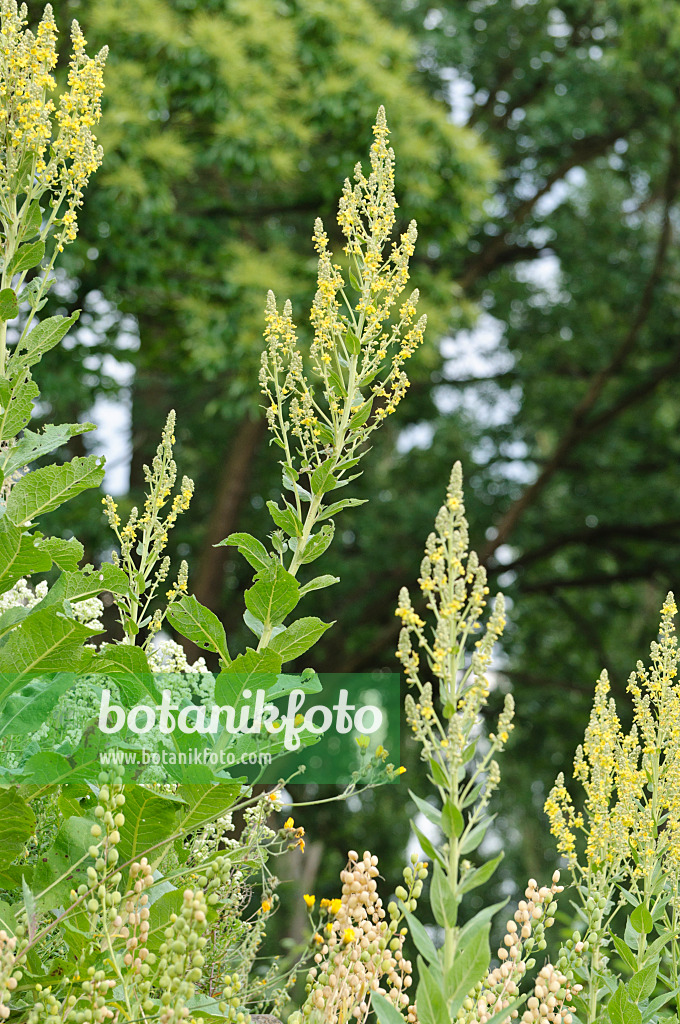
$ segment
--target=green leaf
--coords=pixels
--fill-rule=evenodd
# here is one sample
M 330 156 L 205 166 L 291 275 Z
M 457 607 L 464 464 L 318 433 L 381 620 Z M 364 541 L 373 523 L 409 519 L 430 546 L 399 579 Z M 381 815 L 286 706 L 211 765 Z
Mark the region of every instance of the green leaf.
M 358 292 L 361 292 L 362 290 L 361 286 L 357 280 L 356 277 L 351 270 L 349 273 L 349 278 L 351 286 Z
M 459 809 L 452 803 L 450 799 L 447 799 L 444 804 L 441 815 L 441 819 L 444 831 L 447 837 L 459 837 L 463 831 L 465 823 L 462 815 Z
M 419 953 L 430 963 L 436 963 L 438 960 L 438 954 L 433 942 L 422 923 L 406 908 L 402 901 L 400 901 L 400 908 L 407 921 L 410 935 Z
M 231 664 L 220 673 L 215 682 L 215 700 L 221 705 L 229 705 L 237 707 L 242 703 L 244 690 L 270 689 L 281 669 L 281 659 L 275 652 L 268 650 L 258 652 L 248 649 L 245 653 L 236 657 Z
M 347 398 L 347 390 L 339 373 L 337 373 L 331 370 L 327 370 L 328 379 L 332 385 L 335 391 L 343 397 Z
M 23 525 L 48 512 L 54 510 L 86 489 L 99 486 L 104 478 L 104 460 L 99 456 L 75 457 L 68 463 L 58 466 L 49 466 L 38 469 L 23 476 L 14 486 L 7 501 L 6 514 L 15 525 Z
M 649 934 L 653 929 L 653 921 L 650 913 L 647 907 L 642 902 L 632 912 L 629 919 L 632 927 L 638 934 L 642 933 Z
M 352 330 L 348 330 L 345 335 L 344 342 L 346 349 L 350 356 L 358 356 L 361 350 L 361 344 L 360 340 Z
M 272 565 L 272 557 L 261 542 L 250 534 L 244 533 L 234 533 L 214 546 L 235 546 L 243 557 L 257 570 L 270 569 Z
M 61 826 L 52 846 L 38 859 L 32 881 L 32 885 L 38 907 L 42 912 L 69 905 L 71 889 L 77 889 L 80 884 L 87 881 L 86 871 L 87 863 L 75 865 L 86 853 L 92 842 L 91 827 L 95 818 L 70 817 Z
M 48 553 L 40 549 L 39 544 L 33 536 L 25 533 L 11 524 L 6 516 L 0 522 L 0 593 L 4 593 L 12 587 L 19 578 L 28 576 L 35 572 L 48 571 L 51 567 L 51 559 Z
M 19 689 L 26 676 L 35 673 L 73 670 L 81 660 L 83 643 L 96 631 L 68 617 L 63 608 L 57 605 L 44 608 L 36 608 L 10 635 L 0 651 L 0 703 Z
M 337 482 L 333 474 L 336 467 L 335 459 L 332 458 L 327 460 L 316 468 L 311 475 L 311 491 L 315 494 L 325 493 L 335 489 Z
M 19 307 L 15 291 L 11 288 L 5 288 L 0 291 L 0 320 L 7 321 L 14 319 L 19 314 Z
M 12 276 L 16 273 L 20 273 L 36 266 L 41 262 L 45 254 L 45 242 L 40 239 L 34 242 L 21 245 L 11 260 L 7 269 L 8 278 Z
M 505 852 L 501 851 L 496 857 L 490 860 L 465 876 L 461 884 L 460 889 L 461 894 L 468 892 L 477 887 L 483 884 L 490 879 L 499 864 L 503 858 Z
M 53 561 L 60 569 L 71 572 L 76 572 L 84 554 L 83 544 L 74 537 L 67 540 L 55 537 L 49 537 L 38 541 L 36 545 L 40 551 L 47 553 Z
M 430 757 L 429 763 L 432 774 L 432 780 L 436 785 L 444 788 L 448 788 L 448 777 L 444 769 L 436 759 Z
M 302 522 L 294 510 L 288 504 L 284 509 L 280 509 L 278 505 L 275 501 L 271 500 L 267 502 L 267 507 L 275 524 L 291 537 L 301 537 L 303 530 L 303 526 Z M 268 564 L 271 566 L 271 559 Z
M 289 695 L 295 689 L 301 689 L 305 694 L 319 693 L 323 689 L 316 673 L 309 669 L 303 671 L 300 675 L 278 675 L 274 684 L 267 692 L 267 699 L 272 700 Z
M 617 936 L 612 934 L 611 936 L 616 949 L 623 960 L 631 970 L 636 971 L 637 967 L 637 961 L 633 952 L 622 939 Z
M 25 240 L 30 238 L 40 231 L 42 224 L 42 218 L 43 212 L 38 200 L 36 199 L 30 202 L 26 201 L 20 212 L 21 232 L 21 239 Z
M 628 981 L 628 993 L 630 998 L 637 1003 L 650 997 L 653 993 L 656 986 L 658 969 L 659 963 L 650 963 L 650 964 L 634 974 L 632 978 Z
M 301 560 L 301 564 L 308 564 L 315 560 L 323 554 L 331 544 L 334 534 L 334 524 L 324 524 L 318 534 L 311 536 L 306 545 Z
M 490 927 L 489 923 L 481 922 L 468 936 L 465 946 L 459 950 L 452 967 L 445 980 L 449 1005 L 453 1018 L 461 1007 L 468 993 L 486 974 L 489 966 L 490 958 L 489 935 Z
M 227 644 L 225 629 L 215 614 L 209 609 L 205 607 L 192 595 L 184 595 L 180 600 L 173 603 L 169 608 L 167 614 L 167 619 L 178 632 L 204 650 L 218 653 L 223 661 L 228 665 L 231 661 Z
M 24 337 L 21 348 L 17 347 L 11 358 L 11 366 L 15 372 L 18 367 L 31 365 L 39 361 L 43 355 L 59 343 L 71 327 L 78 319 L 80 314 L 77 312 L 69 317 L 57 316 L 48 318 L 40 322 Z
M 212 786 L 190 785 L 182 785 L 178 787 L 176 794 L 184 803 L 180 826 L 185 835 L 225 814 L 239 796 L 242 788 L 240 783 L 232 783 L 222 783 Z
M 299 599 L 299 586 L 295 578 L 291 575 L 279 564 L 258 574 L 258 580 L 245 594 L 245 602 L 248 609 L 257 619 L 266 624 L 280 624 L 295 607 Z
M 2 406 L 0 413 L 0 440 L 12 440 L 26 425 L 32 417 L 34 399 L 39 396 L 39 389 L 33 380 L 28 376 L 15 380 L 11 386 L 5 381 L 0 382 L 0 402 Z
M 639 1009 L 628 998 L 625 987 L 621 981 L 617 990 L 611 998 L 607 1006 L 607 1010 L 612 1024 L 641 1024 L 642 1020 L 642 1015 Z
M 27 842 L 35 832 L 36 824 L 34 813 L 15 787 L 0 790 L 0 866 L 6 869 L 22 852 Z
M 419 981 L 416 1000 L 418 1011 L 418 1018 L 421 1024 L 450 1024 L 450 1019 L 444 996 L 430 969 L 425 963 L 423 957 L 418 956 L 418 969 Z
M 10 696 L 0 711 L 0 737 L 8 735 L 28 735 L 35 731 L 43 724 L 58 702 L 60 698 L 74 683 L 74 674 L 65 672 L 52 676 L 45 676 L 33 680 L 14 694 Z
M 78 602 L 100 594 L 107 591 L 119 595 L 129 595 L 129 579 L 127 575 L 120 567 L 108 563 L 104 563 L 97 569 L 88 566 L 74 572 L 64 571 L 41 603 L 40 607 L 45 607 L 66 600 L 70 602 Z
M 330 575 L 323 575 L 313 579 L 299 589 L 299 597 L 303 597 L 308 593 L 328 587 L 340 581 L 340 578 Z
M 350 498 L 343 499 L 321 509 L 318 517 L 319 521 L 333 516 L 345 508 L 354 507 L 367 503 L 368 499 L 363 499 Z
M 126 787 L 125 822 L 120 828 L 120 842 L 117 847 L 121 861 L 137 860 L 146 855 L 151 864 L 157 864 L 167 851 L 167 847 L 177 830 L 179 814 L 184 806 L 183 800 L 163 795 L 139 786 Z
M 441 855 L 434 846 L 427 836 L 411 821 L 411 828 L 425 854 L 433 861 L 442 861 Z
M 459 899 L 451 890 L 448 878 L 438 860 L 434 862 L 430 892 L 430 901 L 436 922 L 442 927 L 456 928 Z
M 297 620 L 270 640 L 268 648 L 276 652 L 281 658 L 284 664 L 309 650 L 320 638 L 323 634 L 333 623 L 325 623 L 316 617 L 305 617 Z
M 481 822 L 470 831 L 462 840 L 460 850 L 461 855 L 466 855 L 474 851 L 481 843 L 489 827 L 495 816 L 493 815 Z
M 95 429 L 95 425 L 90 423 L 77 423 L 79 424 L 46 425 L 40 433 L 26 430 L 20 440 L 9 452 L 3 467 L 6 475 L 31 463 L 44 455 L 49 453 L 64 445 L 73 437 Z
M 360 406 L 352 416 L 350 420 L 349 426 L 351 430 L 356 430 L 365 424 L 371 414 L 373 402 L 373 398 L 370 398 Z
M 409 788 L 409 794 L 419 811 L 433 824 L 439 828 L 442 828 L 441 811 L 430 802 L 419 797 Z
M 378 1024 L 404 1024 L 404 1019 L 392 1002 L 385 997 L 375 991 L 371 996 L 371 1005 L 377 1015 Z

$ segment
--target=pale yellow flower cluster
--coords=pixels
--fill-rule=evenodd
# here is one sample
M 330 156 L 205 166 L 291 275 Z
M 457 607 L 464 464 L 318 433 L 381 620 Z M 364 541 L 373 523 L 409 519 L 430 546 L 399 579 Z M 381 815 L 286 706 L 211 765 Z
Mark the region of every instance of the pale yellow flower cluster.
M 23 975 L 17 960 L 16 949 L 17 941 L 15 936 L 9 936 L 3 928 L 0 932 L 0 1017 L 4 1020 L 9 1018 L 11 1010 L 9 1005 L 12 995 L 15 991 Z
M 425 317 L 416 320 L 417 291 L 397 308 L 397 302 L 408 281 L 408 268 L 418 234 L 413 222 L 386 253 L 395 223 L 394 155 L 387 145 L 388 129 L 382 107 L 374 127 L 375 140 L 371 148 L 371 172 L 367 179 L 359 164 L 355 171 L 355 184 L 345 183 L 337 217 L 347 241 L 350 286 L 360 297 L 351 303 L 342 267 L 334 262 L 322 221 L 316 220 L 313 239 L 319 257 L 316 293 L 310 315 L 314 336 L 310 352 L 312 369 L 321 382 L 322 395 L 318 394 L 306 375 L 289 301 L 279 313 L 274 295 L 270 291 L 266 308 L 266 347 L 262 357 L 260 387 L 267 400 L 267 415 L 270 428 L 295 470 L 311 470 L 331 456 L 339 457 L 345 448 L 348 460 L 384 418 L 394 411 L 408 389 L 409 382 L 403 366 L 423 340 Z M 297 440 L 295 457 L 291 448 L 290 435 Z
M 489 693 L 487 672 L 495 645 L 505 626 L 503 595 L 498 595 L 481 636 L 474 643 L 469 663 L 465 665 L 465 648 L 467 641 L 481 630 L 481 618 L 487 603 L 486 571 L 479 563 L 476 552 L 469 552 L 468 528 L 463 499 L 461 465 L 456 462 L 452 471 L 445 502 L 435 519 L 435 530 L 427 539 L 419 580 L 420 588 L 433 624 L 428 636 L 425 620 L 414 609 L 407 588 L 401 590 L 396 614 L 402 621 L 397 655 L 403 665 L 408 683 L 419 689 L 418 701 L 409 695 L 405 703 L 407 719 L 415 735 L 424 745 L 424 755 L 430 756 L 435 749 L 443 761 L 451 767 L 462 764 L 462 756 Z M 491 735 L 495 750 L 502 750 L 512 729 L 513 703 L 509 694 L 495 734 Z M 436 681 L 447 724 L 442 722 L 435 711 L 431 683 L 421 680 L 421 651 L 425 656 L 430 673 Z M 498 777 L 495 765 L 492 777 Z
M 57 252 L 76 237 L 77 208 L 82 204 L 82 195 L 90 177 L 101 164 L 103 153 L 92 130 L 100 119 L 104 67 L 108 51 L 106 46 L 92 59 L 85 52 L 86 41 L 77 22 L 73 21 L 71 34 L 73 49 L 69 67 L 67 89 L 60 97 L 58 108 L 50 96 L 57 87 L 52 72 L 57 62 L 56 27 L 51 6 L 47 5 L 36 33 L 27 28 L 27 9 L 25 4 L 18 6 L 16 0 L 0 0 L 0 179 L 0 208 L 4 206 L 4 220 L 13 220 L 17 197 L 26 194 L 25 209 L 46 191 L 52 192 L 55 211 L 65 202 L 65 211 L 56 223 L 62 225 L 56 239 Z M 15 225 L 6 223 L 11 236 Z
M 398 928 L 399 913 L 396 904 L 391 903 L 386 914 L 377 890 L 378 858 L 366 851 L 361 859 L 355 851 L 349 851 L 347 867 L 341 872 L 342 896 L 330 908 L 335 914 L 317 937 L 320 947 L 314 958 L 315 965 L 308 974 L 307 997 L 301 1015 L 295 1014 L 290 1018 L 291 1024 L 299 1018 L 318 1024 L 334 1024 L 352 1019 L 364 1022 L 369 1014 L 371 993 L 377 992 L 388 997 L 409 1021 L 415 1021 L 407 990 L 412 984 L 411 963 L 402 955 L 407 930 Z M 401 886 L 396 894 L 414 911 L 427 872 L 424 864 L 417 863 L 405 871 L 405 879 L 411 888 L 409 893 Z
M 626 734 L 622 729 L 605 672 L 597 683 L 593 707 L 582 747 L 576 750 L 573 775 L 585 789 L 584 815 L 576 813 L 561 775 L 544 805 L 560 851 L 578 873 L 625 873 L 637 889 L 661 866 L 677 891 L 680 878 L 680 689 L 677 678 L 679 655 L 673 620 L 677 610 L 673 595 L 669 594 L 662 608 L 659 641 L 651 645 L 651 667 L 639 663 L 627 682 L 634 709 L 632 728 Z M 578 832 L 584 833 L 585 845 L 582 861 L 577 850 Z
M 170 569 L 170 557 L 163 554 L 170 534 L 180 515 L 188 509 L 194 492 L 194 482 L 185 475 L 182 479 L 181 486 L 170 502 L 170 508 L 164 513 L 177 479 L 177 467 L 173 456 L 175 413 L 172 409 L 169 414 L 151 467 L 144 465 L 143 470 L 148 489 L 143 512 L 140 517 L 138 507 L 133 507 L 126 523 L 121 530 L 117 504 L 109 494 L 103 497 L 104 513 L 119 542 L 120 554 L 113 552 L 112 562 L 126 571 L 131 580 L 131 595 L 129 599 L 121 597 L 118 601 L 125 605 L 125 614 L 135 624 L 143 620 L 150 603 L 166 580 Z M 182 560 L 176 581 L 165 594 L 170 603 L 188 591 L 188 564 Z M 148 622 L 150 639 L 161 627 L 164 613 L 157 609 Z M 145 582 L 140 588 L 140 575 Z
M 459 1016 L 460 1024 L 484 1024 L 496 1014 L 507 1008 L 519 996 L 522 979 L 535 964 L 534 954 L 546 948 L 545 933 L 554 923 L 554 914 L 557 908 L 555 898 L 565 888 L 559 884 L 560 875 L 558 871 L 553 874 L 551 886 L 539 886 L 535 879 L 529 879 L 524 900 L 520 901 L 512 919 L 508 921 L 502 943 L 496 952 L 501 965 L 490 970 L 469 995 Z M 571 1024 L 572 1018 L 566 1006 L 580 986 L 573 986 L 566 976 L 551 964 L 547 964 L 540 971 L 535 982 L 534 993 L 529 999 L 521 1021 L 528 1023 L 538 1020 L 544 1020 L 553 1024 Z M 506 1018 L 501 1018 L 502 1024 L 508 1024 L 519 1016 L 516 1009 L 509 1012 Z

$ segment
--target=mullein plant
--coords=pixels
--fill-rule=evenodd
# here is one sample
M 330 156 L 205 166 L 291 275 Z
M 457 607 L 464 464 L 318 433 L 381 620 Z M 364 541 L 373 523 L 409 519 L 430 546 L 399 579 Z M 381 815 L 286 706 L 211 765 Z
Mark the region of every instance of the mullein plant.
M 549 886 L 529 880 L 525 895 L 507 924 L 496 967 L 491 966 L 489 938 L 492 917 L 505 903 L 485 907 L 467 921 L 461 921 L 460 906 L 464 896 L 489 881 L 502 858 L 502 853 L 486 860 L 473 859 L 493 820 L 488 807 L 501 778 L 497 755 L 503 751 L 513 728 L 513 699 L 508 693 L 495 732 L 487 733 L 481 718 L 489 698 L 492 654 L 505 626 L 504 598 L 498 594 L 484 623 L 489 593 L 484 569 L 469 548 L 460 463 L 454 465 L 445 499 L 426 544 L 419 582 L 430 626 L 414 606 L 406 588 L 401 591 L 396 613 L 403 623 L 397 653 L 413 692 L 406 696 L 405 713 L 437 797 L 437 804 L 410 793 L 417 809 L 442 835 L 442 843 L 433 842 L 414 822 L 413 830 L 422 848 L 432 861 L 429 901 L 442 938 L 439 946 L 413 914 L 407 899 L 399 902 L 419 954 L 416 1011 L 420 1024 L 445 1024 L 453 1020 L 473 1024 L 502 1024 L 518 1018 L 524 1004 L 523 1021 L 546 1019 L 560 1024 L 572 1024 L 570 1005 L 578 986 L 570 969 L 561 972 L 551 964 L 542 964 L 532 983 L 529 978 L 546 943 L 545 932 L 554 922 L 560 875 L 556 871 Z M 373 998 L 381 1024 L 404 1024 L 395 1004 L 377 995 Z
M 151 671 L 159 628 L 165 622 L 220 659 L 213 695 L 221 703 L 236 703 L 254 672 L 275 679 L 284 663 L 306 652 L 329 625 L 311 617 L 285 622 L 304 595 L 336 581 L 327 575 L 299 581 L 300 571 L 321 556 L 332 540 L 334 516 L 355 499 L 332 500 L 331 493 L 351 481 L 372 431 L 394 410 L 409 386 L 403 366 L 421 340 L 425 320 L 415 320 L 416 293 L 401 302 L 416 234 L 412 224 L 393 245 L 389 240 L 395 221 L 393 163 L 383 111 L 378 114 L 368 178 L 357 168 L 354 185 L 346 185 L 339 210 L 350 270 L 347 287 L 331 258 L 322 225 L 314 227 L 320 276 L 311 316 L 315 337 L 309 357 L 298 348 L 289 305 L 280 314 L 270 297 L 261 381 L 273 437 L 282 450 L 283 484 L 288 497 L 269 506 L 275 526 L 270 547 L 245 533 L 228 538 L 257 570 L 246 596 L 246 621 L 258 640 L 256 647 L 232 658 L 222 624 L 188 593 L 188 569 L 183 563 L 171 584 L 167 549 L 170 530 L 191 499 L 192 483 L 185 477 L 177 490 L 172 413 L 147 476 L 146 504 L 122 523 L 113 498 L 104 497 L 104 509 L 119 548 L 110 563 L 82 567 L 83 546 L 75 539 L 48 538 L 35 529 L 40 517 L 103 480 L 103 460 L 92 455 L 56 465 L 28 468 L 91 424 L 50 425 L 35 433 L 28 426 L 38 389 L 30 373 L 45 352 L 59 343 L 78 315 L 34 321 L 43 306 L 57 255 L 75 237 L 84 188 L 103 157 L 92 132 L 99 117 L 105 50 L 90 58 L 76 22 L 65 92 L 55 101 L 56 31 L 49 6 L 35 34 L 27 28 L 26 7 L 0 0 L 0 63 L 1 115 L 0 218 L 3 242 L 0 300 L 0 598 L 0 702 L 7 713 L 0 724 L 0 745 L 14 739 L 22 760 L 3 776 L 0 797 L 0 1015 L 23 1024 L 106 1022 L 246 1021 L 248 1010 L 285 1002 L 290 981 L 260 967 L 257 948 L 279 900 L 267 860 L 286 849 L 304 850 L 304 833 L 290 818 L 278 829 L 267 822 L 281 807 L 281 787 L 254 797 L 237 779 L 213 785 L 123 786 L 119 771 L 79 776 L 59 788 L 52 772 L 73 768 L 63 753 L 51 752 L 49 777 L 33 737 L 59 702 L 72 674 L 116 678 L 134 700 L 149 693 L 158 702 Z M 402 956 L 402 912 L 395 909 L 386 928 L 378 922 L 380 954 L 370 977 L 375 981 L 386 971 L 390 993 L 409 986 Z M 103 591 L 111 594 L 120 614 L 123 642 L 94 646 Z M 425 868 L 415 865 L 407 895 L 412 907 Z M 244 835 L 230 838 L 230 813 L 246 818 Z M 55 583 L 30 585 L 31 575 L 59 569 Z M 345 943 L 342 950 L 364 962 L 358 943 Z M 261 891 L 258 908 L 245 910 L 253 889 Z M 383 755 L 375 755 L 376 771 L 384 778 Z
M 670 592 L 662 607 L 658 640 L 652 644 L 649 668 L 640 661 L 627 682 L 633 710 L 631 729 L 623 730 L 605 671 L 598 680 L 590 719 L 582 745 L 576 751 L 573 774 L 584 790 L 577 809 L 560 773 L 545 805 L 556 844 L 571 871 L 579 926 L 561 951 L 561 963 L 575 965 L 584 990 L 576 1003 L 581 1024 L 610 1019 L 614 1024 L 632 1024 L 680 1017 L 680 687 L 678 683 L 678 645 L 674 624 L 677 606 Z

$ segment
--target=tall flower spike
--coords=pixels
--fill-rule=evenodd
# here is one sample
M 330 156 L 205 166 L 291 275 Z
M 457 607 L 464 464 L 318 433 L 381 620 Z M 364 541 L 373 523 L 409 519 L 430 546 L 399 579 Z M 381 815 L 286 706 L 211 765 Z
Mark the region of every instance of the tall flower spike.
M 328 236 L 320 219 L 315 222 L 313 240 L 318 256 L 317 288 L 310 315 L 314 336 L 310 352 L 312 368 L 321 385 L 314 386 L 305 374 L 289 302 L 280 314 L 273 293 L 269 293 L 266 309 L 266 349 L 263 355 L 259 382 L 267 401 L 267 418 L 271 430 L 295 472 L 312 470 L 333 455 L 351 459 L 380 421 L 395 410 L 410 385 L 403 366 L 423 340 L 426 317 L 416 319 L 418 294 L 415 290 L 400 306 L 396 305 L 407 283 L 417 232 L 413 221 L 397 240 L 390 242 L 396 219 L 397 205 L 394 190 L 394 152 L 386 145 L 389 133 L 383 107 L 378 112 L 370 154 L 371 169 L 368 178 L 358 163 L 353 184 L 346 180 L 339 206 L 338 221 L 346 240 L 345 250 L 349 264 L 349 283 L 330 249 Z M 359 296 L 350 302 L 348 291 Z

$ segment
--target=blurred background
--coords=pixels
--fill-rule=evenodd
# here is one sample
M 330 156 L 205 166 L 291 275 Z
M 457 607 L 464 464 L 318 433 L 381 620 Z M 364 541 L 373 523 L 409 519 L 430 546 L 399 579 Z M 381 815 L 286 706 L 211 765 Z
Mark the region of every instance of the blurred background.
M 190 561 L 190 589 L 224 621 L 233 651 L 246 646 L 242 595 L 249 569 L 233 550 L 211 546 L 235 529 L 263 536 L 272 527 L 264 503 L 279 492 L 279 469 L 264 429 L 257 384 L 266 289 L 291 298 L 302 338 L 316 281 L 311 229 L 317 213 L 338 242 L 335 209 L 343 179 L 367 153 L 377 106 L 385 104 L 396 154 L 401 226 L 415 216 L 420 236 L 412 272 L 430 322 L 425 346 L 409 368 L 413 384 L 407 399 L 379 433 L 354 492 L 371 503 L 343 513 L 323 568 L 343 581 L 317 596 L 315 613 L 338 622 L 312 654 L 318 671 L 397 670 L 395 602 L 400 586 L 415 584 L 423 547 L 455 459 L 463 461 L 472 542 L 510 606 L 497 690 L 513 689 L 518 723 L 504 762 L 496 831 L 486 842 L 506 849 L 495 890 L 513 895 L 529 875 L 545 880 L 556 862 L 541 807 L 555 774 L 568 767 L 586 724 L 595 678 L 607 667 L 625 716 L 625 680 L 656 634 L 659 606 L 679 577 L 680 263 L 678 250 L 680 7 L 674 0 L 476 0 L 169 0 L 59 0 L 56 15 L 65 36 L 71 18 L 79 18 L 91 49 L 111 45 L 101 137 L 106 159 L 87 192 L 78 241 L 65 252 L 53 309 L 84 310 L 68 345 L 48 354 L 41 371 L 43 421 L 92 419 L 99 431 L 72 439 L 72 455 L 87 447 L 108 455 L 106 486 L 125 510 L 140 500 L 143 464 L 151 460 L 168 409 L 177 409 L 177 465 L 196 481 L 197 497 L 175 532 L 174 557 Z M 388 885 L 395 886 L 409 839 L 407 786 L 404 781 L 346 802 L 301 810 L 295 820 L 308 829 L 307 853 L 290 864 L 289 892 L 334 896 L 347 847 L 378 853 Z M 111 547 L 97 494 L 77 500 L 78 532 L 94 562 Z M 403 745 L 409 785 L 424 794 L 416 752 Z M 283 929 L 296 936 L 304 927 L 304 907 Z M 329 796 L 309 782 L 296 797 Z M 66 529 L 54 514 L 51 529 Z

